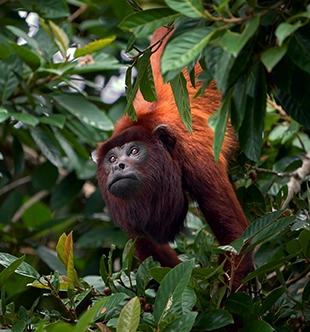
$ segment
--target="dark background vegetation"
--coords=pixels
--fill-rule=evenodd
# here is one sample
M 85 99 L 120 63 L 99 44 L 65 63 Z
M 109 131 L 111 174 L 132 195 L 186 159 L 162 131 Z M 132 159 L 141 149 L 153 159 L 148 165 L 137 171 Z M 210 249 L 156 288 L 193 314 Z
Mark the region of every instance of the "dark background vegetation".
M 184 331 L 223 330 L 235 320 L 243 331 L 308 331 L 310 318 L 309 303 L 310 295 L 309 268 L 310 256 L 309 191 L 308 184 L 310 139 L 310 9 L 307 1 L 172 1 L 94 1 L 34 0 L 12 1 L 0 0 L 0 287 L 1 291 L 0 324 L 3 330 L 24 331 Z M 113 130 L 113 123 L 126 111 L 134 118 L 132 101 L 139 85 L 146 92 L 152 88 L 152 76 L 145 79 L 149 63 L 149 36 L 157 27 L 174 24 L 175 33 L 163 57 L 162 68 L 164 76 L 177 90 L 184 89 L 181 70 L 186 66 L 189 73 L 198 59 L 205 70 L 200 78 L 206 87 L 213 77 L 223 94 L 223 104 L 209 123 L 215 128 L 214 153 L 218 157 L 226 125 L 229 117 L 240 142 L 240 151 L 231 166 L 230 176 L 245 212 L 252 224 L 242 237 L 231 246 L 219 249 L 193 202 L 187 218 L 188 232 L 172 244 L 184 262 L 172 270 L 160 268 L 150 259 L 138 266 L 131 245 L 125 232 L 115 227 L 106 209 L 95 179 L 96 166 L 89 157 L 98 142 L 107 140 Z M 240 253 L 248 241 L 255 250 L 254 261 L 257 269 L 246 278 L 245 283 L 251 282 L 253 293 L 232 292 L 224 282 L 222 266 L 217 267 L 216 254 Z M 189 131 L 191 126 L 186 92 L 178 100 L 180 113 Z M 133 63 L 139 66 L 139 74 L 130 68 Z M 127 101 L 125 95 L 125 77 L 127 86 Z M 146 93 L 145 99 L 154 98 Z

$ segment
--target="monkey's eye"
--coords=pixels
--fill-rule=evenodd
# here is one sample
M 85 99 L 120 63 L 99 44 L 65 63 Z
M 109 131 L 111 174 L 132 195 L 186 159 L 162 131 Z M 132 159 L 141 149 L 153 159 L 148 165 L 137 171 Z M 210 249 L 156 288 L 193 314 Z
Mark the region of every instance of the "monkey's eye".
M 139 152 L 139 149 L 137 148 L 132 148 L 130 152 L 130 154 L 135 155 Z
M 116 158 L 113 154 L 109 159 L 109 163 L 111 163 L 111 164 L 115 162 L 116 162 Z

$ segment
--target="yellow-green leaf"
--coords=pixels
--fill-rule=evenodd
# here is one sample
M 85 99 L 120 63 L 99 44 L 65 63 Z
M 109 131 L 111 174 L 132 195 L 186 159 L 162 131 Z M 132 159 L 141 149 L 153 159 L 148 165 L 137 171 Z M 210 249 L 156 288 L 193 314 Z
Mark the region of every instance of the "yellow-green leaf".
M 75 52 L 74 56 L 75 58 L 89 54 L 90 54 L 101 49 L 106 46 L 110 44 L 115 40 L 115 36 L 110 36 L 110 37 L 102 39 L 97 40 L 77 49 Z
M 64 58 L 66 57 L 67 51 L 69 47 L 69 38 L 65 31 L 60 27 L 53 22 L 49 20 L 49 24 L 52 31 L 54 35 L 54 42 L 55 42 Z

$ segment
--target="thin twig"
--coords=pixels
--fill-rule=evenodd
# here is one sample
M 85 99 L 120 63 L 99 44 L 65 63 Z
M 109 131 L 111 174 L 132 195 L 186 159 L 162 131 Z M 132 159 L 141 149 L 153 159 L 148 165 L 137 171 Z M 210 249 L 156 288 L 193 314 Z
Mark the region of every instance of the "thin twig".
M 25 211 L 38 201 L 39 201 L 43 198 L 49 195 L 49 191 L 45 190 L 43 190 L 37 193 L 33 196 L 24 204 L 19 208 L 12 218 L 12 220 L 11 220 L 13 223 L 18 221 L 22 216 Z
M 84 12 L 88 7 L 88 5 L 87 4 L 83 4 L 83 5 L 68 17 L 67 21 L 72 22 L 74 20 Z
M 21 178 L 5 186 L 1 189 L 0 190 L 0 196 L 3 195 L 8 192 L 15 188 L 25 184 L 31 181 L 31 176 L 27 176 L 23 178 Z
M 305 277 L 310 271 L 310 264 L 306 269 L 297 276 L 294 278 L 290 280 L 289 279 L 286 283 L 287 288 L 288 287 L 296 282 L 301 279 Z

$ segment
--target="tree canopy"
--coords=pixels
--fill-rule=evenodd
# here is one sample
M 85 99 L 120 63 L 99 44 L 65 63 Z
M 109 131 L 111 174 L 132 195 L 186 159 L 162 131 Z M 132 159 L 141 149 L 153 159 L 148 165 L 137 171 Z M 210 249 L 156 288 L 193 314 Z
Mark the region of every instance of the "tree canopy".
M 309 328 L 310 310 L 310 244 L 309 202 L 310 144 L 310 6 L 307 1 L 183 0 L 146 1 L 122 0 L 15 0 L 0 0 L 0 287 L 1 291 L 0 324 L 3 330 L 24 331 L 196 331 L 223 329 L 237 319 L 244 331 L 305 331 Z M 162 268 L 150 258 L 138 266 L 134 254 L 134 245 L 123 231 L 115 227 L 106 209 L 96 182 L 96 166 L 89 156 L 99 142 L 107 140 L 113 131 L 115 121 L 126 112 L 135 119 L 133 100 L 139 88 L 147 101 L 157 100 L 149 60 L 160 42 L 150 45 L 150 35 L 162 25 L 174 30 L 161 59 L 161 71 L 166 82 L 170 82 L 174 91 L 183 91 L 175 96 L 180 114 L 187 129 L 191 131 L 191 117 L 183 70 L 188 72 L 194 85 L 194 64 L 199 61 L 204 71 L 198 78 L 203 82 L 199 93 L 203 94 L 209 83 L 214 79 L 223 97 L 222 104 L 208 123 L 214 130 L 214 158 L 218 158 L 227 124 L 230 120 L 240 144 L 240 151 L 231 165 L 230 175 L 238 197 L 251 224 L 240 239 L 228 246 L 219 248 L 193 202 L 186 220 L 190 232 L 181 236 L 172 244 L 184 262 L 173 269 Z M 216 258 L 220 253 L 233 263 L 233 255 L 254 249 L 255 270 L 245 278 L 244 283 L 252 285 L 253 293 L 231 292 L 230 285 L 225 283 L 223 264 L 218 265 Z

